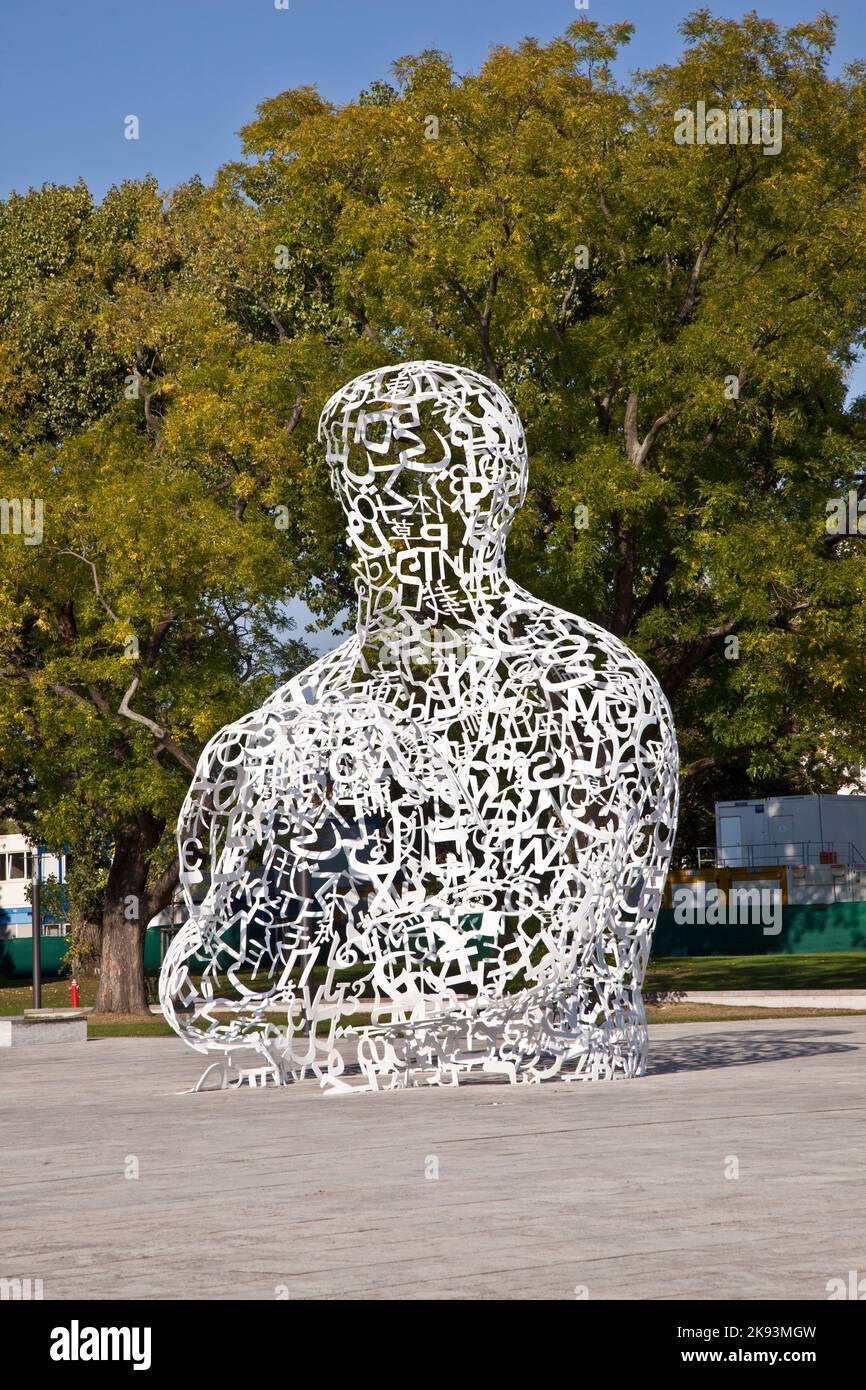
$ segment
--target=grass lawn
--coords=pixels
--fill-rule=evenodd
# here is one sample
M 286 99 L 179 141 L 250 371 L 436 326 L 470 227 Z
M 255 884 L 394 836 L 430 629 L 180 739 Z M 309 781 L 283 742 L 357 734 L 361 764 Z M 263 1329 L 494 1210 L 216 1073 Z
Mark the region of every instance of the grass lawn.
M 154 1037 L 159 1036 L 172 1037 L 176 1036 L 162 1016 L 154 1015 L 148 1018 L 137 1015 L 124 1015 L 88 1014 L 88 1039 L 119 1037 Z
M 866 952 L 840 952 L 823 954 L 816 953 L 784 955 L 651 958 L 644 988 L 648 992 L 656 991 L 740 989 L 799 989 L 866 988 Z
M 32 1006 L 32 988 L 30 983 L 19 979 L 11 980 L 0 977 L 0 1015 L 19 1015 Z M 43 980 L 42 989 L 42 1007 L 70 1008 L 69 979 Z M 95 1003 L 98 980 L 94 978 L 80 981 L 80 1004 L 85 1007 L 92 1007 Z

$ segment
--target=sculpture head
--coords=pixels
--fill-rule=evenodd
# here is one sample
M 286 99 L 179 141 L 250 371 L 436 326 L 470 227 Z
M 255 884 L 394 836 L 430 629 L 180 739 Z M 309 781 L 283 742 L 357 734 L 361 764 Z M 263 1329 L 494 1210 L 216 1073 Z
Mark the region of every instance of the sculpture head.
M 433 549 L 455 554 L 470 549 L 483 556 L 502 552 L 512 519 L 525 497 L 527 474 L 526 446 L 519 416 L 503 390 L 475 371 L 433 361 L 416 361 L 377 369 L 356 377 L 327 400 L 319 421 L 319 438 L 325 441 L 332 483 L 347 516 L 349 539 L 363 557 L 380 556 L 390 551 Z

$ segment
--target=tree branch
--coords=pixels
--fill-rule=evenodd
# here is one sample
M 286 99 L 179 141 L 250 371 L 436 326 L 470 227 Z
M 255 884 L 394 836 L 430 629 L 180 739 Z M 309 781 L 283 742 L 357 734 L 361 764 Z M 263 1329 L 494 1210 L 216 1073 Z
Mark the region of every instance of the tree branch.
M 257 306 L 264 312 L 271 322 L 275 329 L 278 335 L 278 339 L 281 343 L 290 341 L 290 334 L 288 333 L 284 324 L 274 309 L 269 305 L 265 299 L 254 290 L 248 287 Z
M 603 216 L 616 248 L 620 262 L 624 264 L 626 260 L 626 251 L 623 243 L 617 232 L 600 183 L 597 184 L 599 199 L 599 203 Z
M 699 249 L 690 274 L 686 291 L 675 318 L 676 324 L 682 324 L 690 315 L 696 303 L 699 280 L 708 254 L 719 232 L 725 223 L 733 198 L 743 187 L 755 177 L 755 173 L 742 177 L 736 173 L 724 194 L 720 205 L 713 217 L 706 235 Z
M 632 621 L 633 626 L 647 613 L 665 601 L 669 582 L 677 568 L 678 560 L 670 550 L 662 560 L 647 592 L 638 605 Z
M 638 398 L 636 392 L 630 391 L 627 401 L 624 420 L 624 436 L 627 456 L 636 468 L 642 468 L 661 429 L 676 418 L 679 413 L 677 408 L 670 409 L 654 420 L 643 440 L 639 440 L 637 415 L 638 407 Z
M 133 698 L 139 686 L 140 680 L 136 674 L 124 695 L 117 712 L 121 715 L 146 727 L 158 740 L 160 745 L 190 772 L 194 772 L 196 764 L 184 750 L 169 737 L 164 729 L 154 721 L 143 715 L 132 710 L 129 705 L 129 701 Z
M 696 760 L 682 768 L 680 774 L 681 778 L 693 776 L 700 772 L 707 770 L 718 765 L 718 759 L 714 756 L 705 756 Z
M 489 329 L 490 325 L 489 307 L 492 303 L 490 284 L 488 286 L 485 309 L 485 314 L 480 310 L 466 290 L 455 277 L 446 275 L 444 280 L 457 296 L 472 318 L 478 328 L 482 355 L 488 375 L 497 385 L 499 380 L 499 371 L 491 350 Z M 498 272 L 493 271 L 491 277 L 495 274 L 498 282 Z M 495 281 L 492 292 L 495 294 Z
M 101 591 L 96 565 L 83 554 L 69 550 L 56 550 L 58 554 L 77 558 L 91 569 L 96 596 L 101 606 L 116 623 L 120 623 L 121 621 L 105 599 Z
M 149 667 L 153 665 L 167 635 L 170 629 L 179 615 L 175 613 L 168 613 L 158 620 L 147 639 L 143 660 L 143 664 Z
M 623 636 L 629 629 L 634 592 L 635 566 L 635 539 L 633 528 L 620 522 L 617 532 L 617 548 L 619 560 L 614 578 L 614 596 L 612 620 L 612 629 L 617 636 Z
M 734 632 L 740 623 L 741 619 L 733 619 L 716 627 L 692 644 L 662 678 L 662 684 L 666 693 L 673 693 L 681 688 L 711 650 L 716 641 Z
M 599 426 L 605 436 L 609 431 L 611 420 L 611 406 L 619 384 L 619 377 L 622 365 L 622 360 L 618 359 L 615 365 L 613 377 L 603 398 L 597 388 L 590 388 L 590 395 L 595 407 Z
M 175 857 L 171 863 L 162 873 L 147 891 L 144 898 L 144 909 L 141 913 L 142 919 L 149 921 L 169 905 L 179 882 L 180 872 L 179 858 Z
M 143 401 L 146 427 L 155 437 L 158 443 L 161 427 L 160 417 L 154 409 L 153 402 L 159 398 L 160 392 L 159 388 L 150 391 L 146 390 L 146 383 L 150 382 L 150 377 L 145 375 L 142 369 L 141 350 L 136 350 L 132 366 L 132 374 L 135 380 L 139 395 Z M 154 354 L 151 363 L 151 371 L 156 364 L 158 354 Z

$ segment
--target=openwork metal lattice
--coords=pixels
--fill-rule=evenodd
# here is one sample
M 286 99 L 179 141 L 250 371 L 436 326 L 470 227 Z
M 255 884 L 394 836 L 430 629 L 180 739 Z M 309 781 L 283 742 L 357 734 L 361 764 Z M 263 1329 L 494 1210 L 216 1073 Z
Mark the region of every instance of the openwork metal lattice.
M 640 989 L 674 835 L 677 801 L 677 753 L 669 707 L 651 672 L 622 642 L 597 626 L 540 601 L 507 579 L 504 560 L 507 532 L 526 491 L 526 447 L 518 414 L 501 389 L 477 373 L 437 362 L 414 362 L 365 373 L 337 392 L 322 410 L 320 431 L 354 551 L 359 608 L 356 634 L 211 740 L 202 755 L 178 823 L 182 881 L 191 917 L 170 946 L 159 991 L 168 1022 L 192 1046 L 215 1057 L 220 1084 L 319 1077 L 329 1089 L 455 1083 L 470 1074 L 499 1073 L 513 1082 L 640 1074 L 648 1042 Z M 254 1048 L 257 1067 L 238 1069 L 233 1055 Z

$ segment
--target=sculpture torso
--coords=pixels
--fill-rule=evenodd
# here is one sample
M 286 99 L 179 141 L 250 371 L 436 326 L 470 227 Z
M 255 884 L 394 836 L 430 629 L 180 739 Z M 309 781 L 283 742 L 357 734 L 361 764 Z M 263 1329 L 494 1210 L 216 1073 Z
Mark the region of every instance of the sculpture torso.
M 219 949 L 238 927 L 236 981 L 252 959 L 262 962 L 230 1027 L 210 1022 L 209 1042 L 226 1047 L 273 1032 L 260 1011 L 274 998 L 335 1026 L 357 999 L 373 993 L 386 1044 L 358 1054 L 369 1079 L 413 1071 L 392 1038 L 407 1019 L 416 1021 L 412 1045 L 438 1074 L 472 1054 L 471 1033 L 486 1068 L 539 1074 L 539 1039 L 507 1049 L 490 1040 L 523 1013 L 545 1034 L 557 1071 L 565 1060 L 596 1070 L 605 1047 L 617 1054 L 610 1069 L 639 1069 L 643 1023 L 639 989 L 672 842 L 676 795 L 675 744 L 668 706 L 651 673 L 624 644 L 594 625 L 541 602 L 506 579 L 502 560 L 507 522 L 482 528 L 464 501 L 473 492 L 506 511 L 525 480 L 503 491 L 494 468 L 478 468 L 477 438 L 466 446 L 469 477 L 457 486 L 450 451 L 430 490 L 430 474 L 394 485 L 402 469 L 357 471 L 350 449 L 336 449 L 346 490 L 360 488 L 350 511 L 350 534 L 358 548 L 359 623 L 356 635 L 276 692 L 259 710 L 220 732 L 204 752 L 178 829 L 193 924 L 184 950 Z M 496 390 L 480 378 L 435 364 L 413 364 L 359 379 L 366 400 L 380 402 L 385 372 L 451 373 L 477 394 Z M 401 462 L 431 453 L 415 418 L 397 434 Z M 328 1073 L 336 1085 L 342 1067 L 329 1036 Z M 203 863 L 210 883 L 203 903 L 193 902 Z M 386 412 L 366 409 L 355 437 Z M 367 460 L 379 465 L 380 444 L 364 438 Z M 175 994 L 184 989 L 181 953 L 175 952 Z M 382 526 L 390 508 L 415 522 Z M 356 400 L 342 417 L 358 418 Z M 445 499 L 436 488 L 447 470 Z

